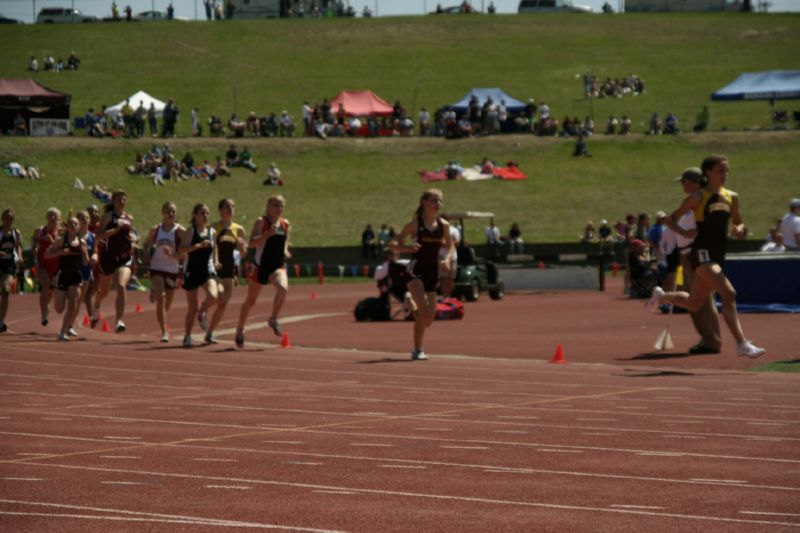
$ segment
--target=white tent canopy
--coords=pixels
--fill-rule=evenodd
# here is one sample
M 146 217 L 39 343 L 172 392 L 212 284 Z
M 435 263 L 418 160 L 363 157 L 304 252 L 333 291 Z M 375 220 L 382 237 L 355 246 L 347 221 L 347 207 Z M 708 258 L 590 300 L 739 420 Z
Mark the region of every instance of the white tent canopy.
M 127 99 L 130 105 L 134 110 L 138 108 L 140 102 L 142 102 L 145 109 L 149 109 L 151 103 L 153 103 L 156 110 L 157 116 L 161 116 L 164 108 L 167 104 L 151 96 L 147 93 L 143 91 L 138 91 Z M 105 114 L 114 117 L 120 114 L 125 104 L 125 99 L 115 105 L 107 108 Z

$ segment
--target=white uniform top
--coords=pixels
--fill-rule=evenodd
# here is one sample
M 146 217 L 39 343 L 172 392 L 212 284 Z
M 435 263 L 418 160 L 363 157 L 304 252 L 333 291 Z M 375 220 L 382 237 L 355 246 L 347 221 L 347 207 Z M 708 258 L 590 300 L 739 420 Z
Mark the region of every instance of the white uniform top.
M 693 210 L 689 211 L 680 218 L 677 225 L 684 230 L 691 230 L 697 228 Z M 694 239 L 685 237 L 679 234 L 676 234 L 676 238 L 677 246 L 681 249 L 681 253 L 689 253 L 691 245 Z
M 794 250 L 800 249 L 800 242 L 797 242 L 795 235 L 800 232 L 800 216 L 796 215 L 793 213 L 788 213 L 782 220 L 780 226 L 780 230 L 783 235 L 786 248 Z
M 159 224 L 154 245 L 155 251 L 151 258 L 150 265 L 151 270 L 174 274 L 178 273 L 180 264 L 176 256 L 177 252 L 177 224 L 169 231 L 164 230 L 161 224 Z M 165 252 L 165 248 L 170 248 L 171 256 Z
M 461 234 L 459 229 L 455 225 L 451 224 L 449 234 L 450 232 L 451 241 L 453 245 L 453 252 L 451 257 L 451 261 L 454 265 L 457 260 L 457 251 L 458 247 L 457 244 L 461 239 Z M 447 254 L 449 248 L 442 246 L 439 252 L 439 257 L 444 258 Z

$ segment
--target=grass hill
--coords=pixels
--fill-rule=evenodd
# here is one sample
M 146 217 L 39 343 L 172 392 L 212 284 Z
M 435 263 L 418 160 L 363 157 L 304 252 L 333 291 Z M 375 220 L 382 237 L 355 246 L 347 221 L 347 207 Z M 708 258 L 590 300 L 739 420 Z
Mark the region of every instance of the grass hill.
M 599 126 L 610 113 L 631 115 L 639 132 L 653 111 L 676 113 L 687 130 L 702 105 L 711 106 L 713 133 L 672 138 L 635 135 L 625 139 L 596 136 L 590 140 L 591 159 L 572 158 L 572 140 L 511 136 L 453 141 L 434 139 L 332 140 L 245 140 L 262 166 L 275 159 L 287 175 L 288 215 L 297 226 L 296 245 L 337 245 L 355 243 L 365 222 L 401 224 L 409 217 L 423 188 L 414 170 L 441 166 L 451 158 L 473 165 L 485 154 L 498 162 L 515 159 L 532 179 L 522 183 L 444 183 L 447 208 L 494 210 L 503 231 L 516 220 L 529 241 L 574 241 L 586 219 L 618 219 L 630 211 L 666 209 L 678 204 L 679 190 L 669 179 L 710 152 L 728 153 L 732 164 L 730 187 L 742 194 L 744 215 L 757 238 L 785 211 L 789 197 L 798 196 L 796 170 L 800 164 L 800 136 L 795 132 L 740 132 L 770 126 L 767 102 L 710 103 L 709 94 L 746 71 L 797 67 L 795 52 L 800 44 L 800 17 L 793 15 L 697 14 L 586 16 L 431 17 L 340 20 L 291 20 L 24 26 L 2 28 L 4 54 L 0 55 L 0 77 L 24 77 L 29 56 L 80 54 L 83 64 L 79 72 L 39 73 L 35 78 L 46 86 L 72 94 L 74 115 L 115 102 L 141 88 L 160 98 L 173 97 L 182 110 L 179 134 L 189 133 L 189 108 L 200 107 L 201 116 L 288 110 L 299 120 L 302 100 L 319 101 L 346 88 L 369 88 L 391 101 L 398 99 L 409 109 L 433 108 L 455 101 L 475 86 L 501 86 L 513 96 L 547 101 L 556 117 L 593 114 Z M 132 211 L 143 226 L 156 222 L 162 201 L 176 199 L 185 217 L 196 200 L 214 204 L 222 196 L 236 197 L 241 217 L 251 220 L 261 211 L 268 190 L 260 185 L 263 176 L 237 170 L 232 179 L 210 183 L 180 183 L 157 189 L 144 179 L 129 177 L 123 169 L 150 141 L 75 139 L 0 139 L 0 159 L 37 163 L 48 175 L 42 183 L 5 182 L 1 202 L 19 210 L 19 224 L 27 234 L 42 217 L 47 205 L 84 206 L 91 197 L 72 188 L 73 178 L 130 190 Z M 582 97 L 580 74 L 588 70 L 603 78 L 638 73 L 647 83 L 646 94 L 590 101 Z M 198 159 L 222 153 L 229 141 L 181 138 L 170 142 L 179 154 L 190 148 Z M 483 238 L 476 227 L 471 240 Z

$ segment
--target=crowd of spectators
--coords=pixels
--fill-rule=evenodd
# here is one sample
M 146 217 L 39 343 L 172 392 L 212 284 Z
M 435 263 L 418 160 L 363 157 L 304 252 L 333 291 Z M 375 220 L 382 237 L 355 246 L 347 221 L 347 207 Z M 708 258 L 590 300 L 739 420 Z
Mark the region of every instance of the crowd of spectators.
M 38 60 L 35 56 L 31 56 L 28 65 L 27 70 L 31 72 L 38 73 L 40 70 L 46 72 L 60 72 L 66 70 L 78 70 L 80 66 L 80 60 L 74 51 L 70 53 L 66 64 L 61 56 L 56 60 L 53 55 L 48 53 L 44 56 L 41 64 L 41 68 Z
M 151 150 L 143 154 L 137 152 L 134 164 L 125 168 L 132 175 L 139 175 L 146 176 L 152 179 L 154 185 L 164 186 L 167 179 L 176 181 L 192 179 L 203 179 L 213 181 L 218 177 L 230 175 L 229 161 L 223 161 L 221 156 L 216 157 L 214 164 L 206 160 L 197 163 L 188 149 L 179 161 L 168 144 L 162 146 L 154 145 Z M 246 148 L 243 152 L 251 163 L 253 163 Z M 240 167 L 238 153 L 234 158 L 234 162 Z M 231 149 L 236 153 L 233 145 Z
M 367 224 L 361 235 L 362 253 L 363 257 L 367 258 L 372 257 L 377 257 L 383 251 L 387 249 L 389 242 L 395 238 L 396 232 L 393 226 L 383 223 L 380 230 L 376 233 L 371 224 Z
M 295 123 L 288 111 L 283 110 L 279 118 L 274 111 L 268 114 L 257 115 L 253 110 L 243 119 L 239 117 L 237 113 L 233 112 L 225 125 L 221 118 L 212 114 L 208 119 L 209 131 L 211 136 L 225 136 L 241 138 L 246 136 L 257 137 L 294 137 Z M 193 112 L 193 132 L 194 136 L 200 136 L 201 132 L 198 119 L 196 130 L 194 115 L 196 108 Z
M 620 98 L 626 95 L 637 95 L 645 92 L 645 82 L 637 75 L 631 74 L 626 77 L 613 79 L 609 77 L 602 81 L 592 73 L 585 73 L 583 77 L 584 85 L 584 93 L 586 97 L 601 98 L 611 97 Z

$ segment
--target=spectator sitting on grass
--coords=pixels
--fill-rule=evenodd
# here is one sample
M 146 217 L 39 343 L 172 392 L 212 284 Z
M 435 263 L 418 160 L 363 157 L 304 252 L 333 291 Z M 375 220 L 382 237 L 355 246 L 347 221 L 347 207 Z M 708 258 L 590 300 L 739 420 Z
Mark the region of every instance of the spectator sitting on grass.
M 255 173 L 257 169 L 257 165 L 253 162 L 251 154 L 247 147 L 243 147 L 245 148 L 239 153 L 238 162 L 238 166 L 244 167 L 250 170 Z
M 33 72 L 38 72 L 39 68 L 38 60 L 37 60 L 35 56 L 31 56 L 28 66 L 27 70 Z
M 669 111 L 665 119 L 665 123 L 664 134 L 679 134 L 680 130 L 678 127 L 678 117 Z
M 592 157 L 588 150 L 588 146 L 584 136 L 580 134 L 576 142 L 575 149 L 573 155 L 577 156 Z
M 622 135 L 626 135 L 630 133 L 632 122 L 630 118 L 626 115 L 623 115 L 620 124 L 620 129 L 619 133 Z
M 214 177 L 221 176 L 230 176 L 231 174 L 229 168 L 225 165 L 220 156 L 217 156 L 213 170 Z
M 267 171 L 267 178 L 261 183 L 264 185 L 269 185 L 282 186 L 284 181 L 281 178 L 281 171 L 277 166 L 275 162 L 271 162 Z
M 224 136 L 225 132 L 220 118 L 214 115 L 211 115 L 208 120 L 209 127 L 209 131 L 211 136 Z
M 67 69 L 72 70 L 78 70 L 80 66 L 80 60 L 74 51 L 72 51 L 67 61 Z
M 703 106 L 702 110 L 698 113 L 693 130 L 695 132 L 702 132 L 707 130 L 710 120 L 710 116 L 709 111 L 707 106 Z
M 225 160 L 228 167 L 234 167 L 238 165 L 238 153 L 233 143 L 226 152 L 225 155 Z
M 279 133 L 281 137 L 293 137 L 294 135 L 295 125 L 293 120 L 287 111 L 283 110 L 281 114 L 279 125 Z
M 650 135 L 662 135 L 662 121 L 658 113 L 656 111 L 651 117 L 650 121 L 649 132 Z

